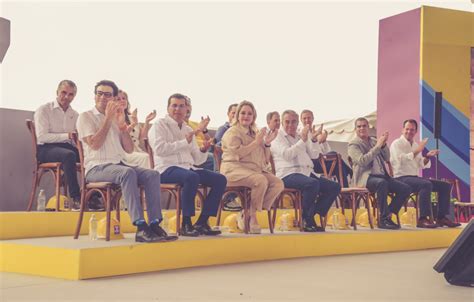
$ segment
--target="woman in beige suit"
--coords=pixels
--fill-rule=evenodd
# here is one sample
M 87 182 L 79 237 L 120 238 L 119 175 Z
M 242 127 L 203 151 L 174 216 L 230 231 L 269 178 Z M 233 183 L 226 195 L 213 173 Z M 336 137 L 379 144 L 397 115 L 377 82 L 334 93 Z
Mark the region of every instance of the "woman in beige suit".
M 222 148 L 223 152 L 220 172 L 227 177 L 229 186 L 245 186 L 251 188 L 250 223 L 250 233 L 255 234 L 261 233 L 261 229 L 258 223 L 256 215 L 256 211 L 269 210 L 279 194 L 283 191 L 284 187 L 283 181 L 272 174 L 265 171 L 266 164 L 270 161 L 270 144 L 276 138 L 277 131 L 266 132 L 265 128 L 259 131 L 256 128 L 255 122 L 256 118 L 256 112 L 252 103 L 247 101 L 242 101 L 237 108 L 236 118 L 232 127 L 226 131 L 222 139 Z

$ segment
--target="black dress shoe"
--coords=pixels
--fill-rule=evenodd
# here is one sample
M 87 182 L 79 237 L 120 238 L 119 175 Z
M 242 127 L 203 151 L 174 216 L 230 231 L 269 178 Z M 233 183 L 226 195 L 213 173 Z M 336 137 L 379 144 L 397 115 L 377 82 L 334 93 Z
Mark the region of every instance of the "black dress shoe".
M 399 228 L 399 226 L 393 222 L 390 218 L 381 218 L 381 219 L 378 225 L 378 228 L 383 229 L 395 230 Z
M 149 225 L 144 225 L 146 226 L 142 226 L 138 227 L 135 238 L 136 243 L 137 242 L 144 242 L 148 243 L 155 242 L 161 242 L 166 240 L 164 238 L 157 235 L 147 226 Z
M 318 232 L 318 228 L 313 221 L 303 220 L 303 232 Z
M 431 223 L 429 219 L 425 218 L 420 218 L 417 223 L 417 228 L 436 228 L 437 226 L 437 224 L 435 224 Z
M 438 227 L 441 227 L 446 226 L 450 228 L 458 227 L 462 225 L 459 223 L 454 222 L 449 219 L 445 217 L 441 218 L 438 218 L 436 222 Z
M 173 241 L 178 239 L 178 236 L 172 236 L 168 235 L 164 229 L 160 227 L 161 226 L 157 223 L 152 223 L 150 226 L 150 228 L 154 234 L 155 233 L 158 237 L 164 238 L 165 241 Z
M 221 233 L 221 231 L 217 230 L 212 230 L 208 224 L 207 223 L 205 224 L 196 224 L 194 225 L 194 229 L 199 232 L 199 235 L 213 236 L 220 235 Z
M 199 231 L 194 228 L 192 224 L 186 224 L 181 227 L 180 234 L 182 236 L 194 237 L 198 237 L 200 233 L 199 232 Z

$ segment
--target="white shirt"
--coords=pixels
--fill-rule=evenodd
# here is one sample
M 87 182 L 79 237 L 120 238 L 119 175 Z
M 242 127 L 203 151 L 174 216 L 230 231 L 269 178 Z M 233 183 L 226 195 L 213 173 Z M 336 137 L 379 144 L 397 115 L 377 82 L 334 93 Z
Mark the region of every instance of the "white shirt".
M 193 131 L 192 128 L 187 125 L 183 122 L 181 129 L 177 122 L 168 115 L 165 116 L 154 123 L 150 131 L 149 137 L 150 141 L 150 145 L 153 149 L 154 153 L 154 159 L 155 165 L 154 169 L 162 173 L 168 168 L 172 166 L 180 167 L 186 169 L 191 169 L 195 165 L 199 165 L 203 163 L 207 160 L 207 152 L 204 153 L 200 151 L 194 135 L 191 143 L 188 143 L 185 136 L 188 133 Z
M 39 107 L 34 113 L 34 117 L 37 139 L 37 144 L 52 143 L 71 143 L 68 133 L 75 131 L 76 127 L 76 122 L 79 114 L 69 106 L 65 112 L 56 100 L 45 104 Z
M 124 158 L 126 153 L 121 144 L 120 137 L 120 131 L 115 123 L 112 123 L 102 146 L 97 150 L 93 150 L 84 140 L 84 138 L 96 134 L 105 120 L 105 115 L 99 112 L 95 106 L 93 109 L 80 114 L 77 123 L 77 128 L 79 139 L 83 142 L 84 156 L 84 162 L 86 173 L 96 166 L 106 164 L 117 164 L 121 162 L 125 162 Z
M 298 173 L 309 177 L 312 172 L 314 166 L 311 157 L 313 148 L 307 142 L 305 143 L 297 134 L 295 138 L 287 134 L 284 130 L 280 129 L 276 138 L 271 144 L 271 150 L 275 166 L 276 177 L 283 178 L 291 174 Z M 318 143 L 310 143 L 314 145 Z M 308 138 L 310 142 L 312 141 Z
M 418 144 L 414 141 L 412 145 L 403 135 L 401 137 L 393 141 L 390 148 L 390 159 L 393 169 L 394 177 L 409 176 L 419 176 L 419 168 L 428 168 L 432 166 L 430 161 L 425 165 L 421 152 L 415 157 L 413 151 L 418 148 Z

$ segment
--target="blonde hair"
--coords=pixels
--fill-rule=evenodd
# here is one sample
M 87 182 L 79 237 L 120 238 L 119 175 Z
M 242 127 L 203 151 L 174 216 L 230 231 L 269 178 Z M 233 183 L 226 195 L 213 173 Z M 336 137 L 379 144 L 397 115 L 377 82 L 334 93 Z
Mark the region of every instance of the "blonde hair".
M 257 113 L 255 108 L 253 104 L 250 102 L 245 100 L 241 102 L 240 103 L 237 108 L 236 115 L 233 125 L 238 125 L 239 123 L 238 119 L 239 117 L 240 112 L 244 106 L 248 106 L 252 109 L 253 113 L 253 120 L 249 127 L 250 129 L 250 133 L 252 134 L 256 134 L 257 132 L 257 128 L 255 122 L 257 117 Z

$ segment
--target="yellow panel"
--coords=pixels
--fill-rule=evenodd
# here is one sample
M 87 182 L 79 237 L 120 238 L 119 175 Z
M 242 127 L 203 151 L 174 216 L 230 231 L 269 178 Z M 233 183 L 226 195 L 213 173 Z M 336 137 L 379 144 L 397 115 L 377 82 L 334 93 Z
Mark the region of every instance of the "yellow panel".
M 435 91 L 442 91 L 444 98 L 448 100 L 451 104 L 459 110 L 467 117 L 470 113 L 470 57 L 470 47 L 462 46 L 427 43 L 423 43 L 422 59 L 423 65 L 421 75 L 423 80 L 429 84 Z
M 422 20 L 423 32 L 422 39 L 423 43 L 429 43 L 470 46 L 474 46 L 474 13 L 470 12 L 423 6 L 422 9 Z
M 79 276 L 79 250 L 59 248 L 54 248 L 42 246 L 36 246 L 24 244 L 4 243 L 0 243 L 0 270 L 4 272 L 12 272 L 52 277 L 73 280 L 77 280 Z

